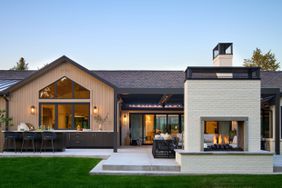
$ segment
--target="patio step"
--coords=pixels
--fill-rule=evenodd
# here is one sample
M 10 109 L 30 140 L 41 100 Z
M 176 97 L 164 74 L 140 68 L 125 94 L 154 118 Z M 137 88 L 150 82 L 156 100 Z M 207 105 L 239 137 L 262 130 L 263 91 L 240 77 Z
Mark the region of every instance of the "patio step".
M 121 165 L 107 164 L 103 164 L 102 168 L 103 170 L 112 171 L 156 171 L 154 172 L 158 171 L 175 172 L 180 172 L 180 166 L 178 165 L 142 165 Z

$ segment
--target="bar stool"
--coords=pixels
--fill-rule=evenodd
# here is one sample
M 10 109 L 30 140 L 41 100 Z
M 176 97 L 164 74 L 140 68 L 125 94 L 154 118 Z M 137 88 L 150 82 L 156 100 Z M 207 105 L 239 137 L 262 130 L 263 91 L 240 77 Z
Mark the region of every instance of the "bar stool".
M 48 143 L 48 140 L 51 144 L 51 146 L 54 154 L 54 141 L 56 138 L 56 134 L 55 132 L 51 132 L 45 131 L 47 132 L 42 132 L 42 139 L 40 152 L 41 152 L 43 147 L 44 147 L 45 152 L 46 151 L 47 145 L 46 143 Z
M 10 149 L 9 148 L 9 143 L 12 141 L 15 154 L 17 152 L 16 143 L 16 139 L 20 137 L 19 136 L 17 133 L 13 132 L 8 132 L 8 131 L 3 134 L 5 134 L 4 145 L 6 150 Z
M 36 133 L 34 132 L 24 132 L 23 135 L 22 144 L 21 151 L 22 153 L 25 143 L 26 142 L 30 142 L 32 144 L 33 152 L 37 151 L 36 150 L 35 145 Z

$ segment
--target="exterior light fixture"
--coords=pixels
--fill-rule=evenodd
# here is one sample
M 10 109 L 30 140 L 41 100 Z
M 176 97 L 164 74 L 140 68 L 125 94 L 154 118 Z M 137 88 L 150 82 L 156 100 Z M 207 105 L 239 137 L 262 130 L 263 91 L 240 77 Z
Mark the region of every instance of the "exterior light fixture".
M 33 116 L 35 113 L 35 106 L 33 104 L 30 108 L 30 111 Z
M 98 110 L 97 106 L 94 106 L 93 109 L 93 113 L 96 114 L 98 113 Z
M 127 118 L 126 114 L 125 113 L 123 117 L 125 121 Z

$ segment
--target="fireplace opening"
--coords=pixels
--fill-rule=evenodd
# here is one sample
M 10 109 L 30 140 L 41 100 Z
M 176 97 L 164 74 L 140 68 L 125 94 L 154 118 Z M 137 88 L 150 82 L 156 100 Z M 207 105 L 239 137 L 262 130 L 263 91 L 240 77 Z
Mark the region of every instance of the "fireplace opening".
M 204 124 L 204 141 L 203 145 L 204 151 L 243 151 L 244 149 L 244 121 L 205 121 Z

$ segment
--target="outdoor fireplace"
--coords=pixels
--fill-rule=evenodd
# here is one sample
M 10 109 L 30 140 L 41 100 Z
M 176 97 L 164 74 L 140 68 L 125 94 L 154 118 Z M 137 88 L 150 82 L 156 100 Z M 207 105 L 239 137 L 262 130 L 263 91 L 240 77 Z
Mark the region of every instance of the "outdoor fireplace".
M 243 151 L 244 149 L 243 128 L 244 122 L 242 121 L 205 121 L 204 124 L 204 143 L 203 147 L 204 151 Z

